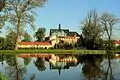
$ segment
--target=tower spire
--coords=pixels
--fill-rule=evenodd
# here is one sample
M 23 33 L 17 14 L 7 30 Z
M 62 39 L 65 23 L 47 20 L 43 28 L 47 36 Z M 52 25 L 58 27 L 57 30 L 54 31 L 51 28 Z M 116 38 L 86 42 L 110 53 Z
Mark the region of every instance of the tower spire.
M 59 30 L 61 30 L 61 24 L 59 24 Z

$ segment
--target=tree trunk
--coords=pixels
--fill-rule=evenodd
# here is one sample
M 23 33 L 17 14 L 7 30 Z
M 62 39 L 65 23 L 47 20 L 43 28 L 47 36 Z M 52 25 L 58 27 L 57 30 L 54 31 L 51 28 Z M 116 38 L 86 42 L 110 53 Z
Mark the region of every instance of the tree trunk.
M 111 55 L 108 55 L 108 68 L 105 76 L 105 80 L 109 80 L 107 79 L 110 78 L 110 80 L 114 80 L 112 72 L 111 59 Z M 108 78 L 109 73 L 110 71 L 110 76 Z
M 17 56 L 15 56 L 16 66 L 15 64 L 16 76 L 16 80 L 20 80 L 19 74 L 19 70 L 18 63 Z
M 17 34 L 16 39 L 15 50 L 18 50 L 18 45 L 19 37 L 20 25 L 20 18 L 18 16 L 18 20 L 17 29 Z
M 108 50 L 111 50 L 111 36 L 109 36 L 108 41 Z

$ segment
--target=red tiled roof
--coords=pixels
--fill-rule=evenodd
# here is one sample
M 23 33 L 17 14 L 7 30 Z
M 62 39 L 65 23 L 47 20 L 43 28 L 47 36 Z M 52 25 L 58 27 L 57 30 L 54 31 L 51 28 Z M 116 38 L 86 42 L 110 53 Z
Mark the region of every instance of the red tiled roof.
M 76 38 L 73 36 L 59 36 L 59 38 Z
M 120 40 L 118 40 L 113 43 L 117 44 L 120 44 Z
M 51 45 L 50 42 L 20 42 L 17 44 L 22 45 Z

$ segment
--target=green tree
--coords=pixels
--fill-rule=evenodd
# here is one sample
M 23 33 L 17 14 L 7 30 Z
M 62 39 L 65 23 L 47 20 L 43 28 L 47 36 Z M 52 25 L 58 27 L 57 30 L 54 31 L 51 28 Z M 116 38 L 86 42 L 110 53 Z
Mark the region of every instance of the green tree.
M 46 29 L 42 27 L 40 28 L 35 32 L 35 36 L 38 42 L 43 41 L 45 36 Z
M 80 34 L 80 37 L 77 41 L 74 46 L 77 48 L 82 46 L 83 44 L 82 43 L 83 41 Z
M 0 80 L 9 80 L 7 78 L 4 74 L 0 73 Z
M 23 36 L 25 38 L 21 41 L 27 42 L 30 42 L 31 41 L 31 37 L 26 31 Z
M 2 37 L 0 37 L 0 50 L 3 50 L 4 49 L 4 45 L 5 39 Z
M 15 44 L 16 40 L 15 42 L 16 37 L 16 33 L 12 31 L 6 36 L 5 40 L 5 44 L 3 45 L 5 45 L 5 49 L 14 49 L 15 48 Z
M 82 32 L 84 39 L 85 37 L 86 43 L 86 47 L 89 49 L 94 49 L 96 44 L 100 43 L 99 42 L 100 37 L 102 32 L 102 30 L 99 19 L 97 12 L 95 10 L 91 10 L 93 11 L 90 11 L 82 24 Z
M 112 41 L 113 29 L 115 26 L 119 21 L 118 17 L 117 19 L 113 14 L 106 13 L 103 13 L 100 19 L 101 21 L 102 26 L 103 24 L 103 28 L 106 34 L 107 34 L 108 46 L 107 45 L 108 49 L 111 49 L 112 48 L 112 44 L 113 42 Z
M 23 29 L 29 25 L 33 28 L 34 28 L 35 14 L 35 13 L 34 9 L 38 7 L 41 7 L 44 3 L 45 2 L 47 1 L 45 0 L 6 0 L 6 4 L 2 11 L 4 15 L 7 15 L 7 19 L 6 21 L 8 24 L 5 25 L 8 25 L 10 23 L 11 24 L 10 28 L 11 27 L 15 29 L 17 34 L 16 38 L 15 42 L 16 40 L 15 50 L 19 49 L 18 48 L 18 43 L 20 35 L 20 31 L 25 30 Z

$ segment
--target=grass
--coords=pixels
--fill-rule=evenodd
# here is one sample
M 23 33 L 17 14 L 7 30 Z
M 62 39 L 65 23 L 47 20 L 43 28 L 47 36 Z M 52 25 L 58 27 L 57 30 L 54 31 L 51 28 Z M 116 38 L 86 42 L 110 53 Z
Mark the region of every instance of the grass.
M 54 49 L 26 49 L 28 50 L 22 49 L 24 50 L 0 50 L 0 53 L 3 54 L 8 53 L 15 54 L 28 53 L 32 53 L 30 54 L 35 53 L 47 53 L 50 54 L 48 53 L 62 54 L 104 54 L 107 52 L 103 50 L 77 50 L 71 49 L 73 50 L 68 50 Z

